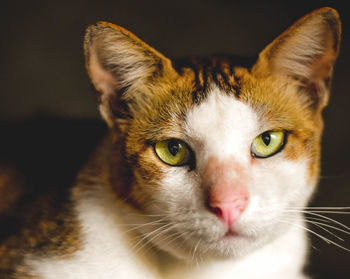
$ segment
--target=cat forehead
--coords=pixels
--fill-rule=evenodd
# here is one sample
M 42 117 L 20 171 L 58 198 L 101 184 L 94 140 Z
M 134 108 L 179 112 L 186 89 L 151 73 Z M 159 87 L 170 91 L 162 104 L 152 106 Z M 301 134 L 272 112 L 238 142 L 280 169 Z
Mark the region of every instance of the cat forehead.
M 220 132 L 225 134 L 231 131 L 246 130 L 255 130 L 257 127 L 258 118 L 256 112 L 247 104 L 224 92 L 216 86 L 212 85 L 210 90 L 209 90 L 207 98 L 199 104 L 188 111 L 186 119 L 186 131 L 195 137 L 213 134 Z
M 247 104 L 228 94 L 213 84 L 208 92 L 207 98 L 198 105 L 189 110 L 187 114 L 184 129 L 186 135 L 196 142 L 205 146 L 205 150 L 209 153 L 220 154 L 229 156 L 235 154 L 244 153 L 242 148 L 249 152 L 250 143 L 263 127 L 256 112 Z
M 210 147 L 225 148 L 225 143 L 230 147 L 225 150 L 233 150 L 232 146 L 241 147 L 245 141 L 245 148 L 257 135 L 268 130 L 303 130 L 310 121 L 310 116 L 300 96 L 297 92 L 293 83 L 286 85 L 278 80 L 256 79 L 244 68 L 235 68 L 231 73 L 225 74 L 223 69 L 215 81 L 212 77 L 214 73 L 206 75 L 196 73 L 192 68 L 182 74 L 180 79 L 152 87 L 150 103 L 141 102 L 137 110 L 133 110 L 133 121 L 129 133 L 140 142 L 148 142 L 152 143 L 169 138 L 179 138 L 191 142 L 196 141 L 205 143 Z

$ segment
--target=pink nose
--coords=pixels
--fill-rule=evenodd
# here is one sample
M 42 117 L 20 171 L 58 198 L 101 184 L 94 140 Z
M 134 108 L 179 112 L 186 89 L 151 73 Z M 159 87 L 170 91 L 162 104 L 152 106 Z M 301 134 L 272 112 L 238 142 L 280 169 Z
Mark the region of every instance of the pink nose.
M 211 211 L 220 218 L 223 222 L 224 223 L 228 225 L 230 228 L 233 224 L 239 217 L 242 213 L 246 207 L 248 199 L 246 195 L 239 195 L 241 196 L 236 196 L 234 200 L 230 201 L 226 201 L 210 202 L 209 206 Z
M 239 164 L 235 162 L 234 158 L 229 158 L 225 160 L 220 160 L 215 157 L 210 157 L 206 166 L 204 174 L 206 186 L 208 190 L 208 202 L 209 210 L 215 214 L 219 218 L 223 221 L 223 223 L 231 227 L 241 215 L 247 206 L 249 194 L 248 195 L 247 187 L 250 178 L 247 174 L 247 170 L 245 169 Z

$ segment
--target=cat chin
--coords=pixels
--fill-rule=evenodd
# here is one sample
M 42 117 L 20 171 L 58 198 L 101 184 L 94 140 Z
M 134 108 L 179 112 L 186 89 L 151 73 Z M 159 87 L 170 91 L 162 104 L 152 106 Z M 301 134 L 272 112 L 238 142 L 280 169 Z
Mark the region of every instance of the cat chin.
M 152 241 L 155 246 L 160 250 L 164 251 L 171 255 L 171 256 L 188 263 L 206 260 L 220 260 L 241 258 L 257 249 L 272 240 L 275 237 L 271 235 L 264 235 L 257 238 L 252 236 L 248 236 L 229 234 L 230 235 L 225 235 L 216 240 L 207 241 L 204 239 L 195 239 L 187 240 L 180 239 L 167 244 L 160 241 Z
M 165 251 L 172 256 L 178 259 L 189 263 L 206 260 L 213 260 L 238 259 L 243 257 L 247 255 L 262 246 L 264 241 L 259 241 L 251 243 L 249 239 L 237 239 L 223 239 L 218 241 L 217 243 L 205 244 L 200 247 L 197 246 L 195 242 L 192 247 L 186 247 L 186 249 L 175 244 L 171 246 L 166 248 Z M 160 247 L 157 245 L 161 250 L 165 247 Z
M 209 235 L 200 237 L 184 238 L 178 238 L 173 242 L 170 237 L 165 236 L 163 240 L 155 239 L 151 241 L 153 245 L 159 249 L 178 259 L 189 263 L 206 260 L 214 260 L 239 259 L 270 243 L 288 231 L 291 227 L 284 224 L 271 224 L 269 227 L 252 230 L 248 233 L 238 233 L 227 233 L 223 232 L 212 237 Z

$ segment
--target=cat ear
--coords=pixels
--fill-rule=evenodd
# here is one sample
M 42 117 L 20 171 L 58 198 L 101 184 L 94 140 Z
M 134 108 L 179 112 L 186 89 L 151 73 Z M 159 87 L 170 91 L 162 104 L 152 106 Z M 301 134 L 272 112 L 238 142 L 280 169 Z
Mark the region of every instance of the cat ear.
M 252 69 L 252 73 L 258 76 L 266 77 L 267 75 L 278 76 L 295 80 L 299 83 L 300 89 L 307 96 L 312 107 L 321 109 L 327 105 L 328 101 L 330 86 L 334 63 L 339 51 L 340 38 L 341 32 L 341 25 L 338 14 L 333 8 L 321 8 L 302 18 L 283 33 L 262 51 L 259 56 L 258 61 Z
M 100 103 L 99 108 L 102 116 L 109 126 L 113 126 L 116 119 L 125 118 L 130 111 L 130 104 L 137 102 L 139 100 L 147 98 L 148 91 L 147 86 L 151 79 L 175 73 L 171 65 L 171 61 L 142 41 L 130 32 L 119 26 L 105 22 L 101 22 L 96 25 L 88 28 L 85 36 L 84 47 L 86 66 L 89 75 L 95 88 L 99 93 L 99 99 Z

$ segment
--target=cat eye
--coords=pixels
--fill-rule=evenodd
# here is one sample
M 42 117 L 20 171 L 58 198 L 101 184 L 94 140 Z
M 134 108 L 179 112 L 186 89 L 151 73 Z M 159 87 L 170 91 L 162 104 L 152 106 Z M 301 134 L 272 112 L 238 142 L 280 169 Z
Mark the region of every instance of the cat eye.
M 262 158 L 266 158 L 271 156 L 275 154 L 280 151 L 283 147 L 285 143 L 285 139 L 286 137 L 285 132 L 281 131 L 266 131 L 255 138 L 251 146 L 251 151 L 253 156 L 255 157 Z
M 189 163 L 191 157 L 191 153 L 189 148 L 186 143 L 180 140 L 176 139 L 167 139 L 169 140 L 160 141 L 155 144 L 154 147 L 155 152 L 159 159 L 163 162 L 171 166 L 182 166 L 188 163 Z

